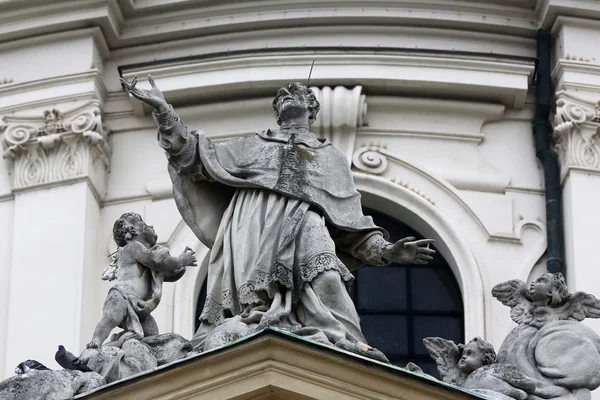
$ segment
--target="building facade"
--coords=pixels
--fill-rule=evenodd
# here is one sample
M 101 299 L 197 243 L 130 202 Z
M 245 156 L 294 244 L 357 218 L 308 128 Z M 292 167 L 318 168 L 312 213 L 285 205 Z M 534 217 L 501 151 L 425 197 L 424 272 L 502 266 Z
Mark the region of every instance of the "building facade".
M 156 228 L 160 242 L 177 254 L 190 245 L 197 253 L 200 265 L 175 284 L 166 284 L 162 302 L 155 313 L 161 332 L 176 332 L 188 338 L 194 333 L 209 253 L 183 222 L 173 201 L 165 156 L 156 142 L 156 126 L 149 109 L 125 92 L 118 79 L 138 77 L 143 87 L 150 73 L 188 127 L 205 131 L 213 140 L 222 140 L 275 126 L 270 103 L 278 87 L 293 80 L 308 83 L 313 88 L 322 106 L 312 131 L 328 139 L 346 155 L 365 208 L 378 214 L 380 219 L 436 240 L 441 272 L 423 276 L 417 268 L 384 277 L 390 295 L 404 296 L 409 286 L 418 296 L 382 310 L 366 288 L 377 287 L 376 273 L 358 272 L 358 308 L 370 330 L 391 332 L 403 324 L 411 349 L 398 349 L 399 361 L 418 355 L 422 336 L 445 335 L 440 326 L 450 320 L 458 341 L 481 335 L 498 347 L 512 326 L 507 310 L 489 293 L 495 284 L 511 279 L 530 280 L 546 270 L 546 202 L 543 170 L 536 156 L 532 126 L 535 114 L 536 32 L 541 28 L 552 32 L 553 140 L 559 159 L 563 202 L 566 275 L 570 289 L 600 294 L 594 249 L 597 245 L 591 228 L 600 222 L 594 199 L 600 198 L 600 105 L 600 2 L 593 0 L 470 0 L 302 2 L 292 0 L 236 1 L 150 0 L 36 0 L 25 2 L 0 0 L 0 113 L 4 159 L 0 164 L 0 319 L 0 377 L 9 377 L 17 363 L 31 357 L 51 365 L 57 344 L 80 351 L 90 339 L 109 285 L 99 278 L 116 246 L 112 240 L 112 224 L 123 212 L 135 211 Z M 455 292 L 459 303 L 450 311 L 430 299 Z M 423 322 L 418 316 L 437 317 Z

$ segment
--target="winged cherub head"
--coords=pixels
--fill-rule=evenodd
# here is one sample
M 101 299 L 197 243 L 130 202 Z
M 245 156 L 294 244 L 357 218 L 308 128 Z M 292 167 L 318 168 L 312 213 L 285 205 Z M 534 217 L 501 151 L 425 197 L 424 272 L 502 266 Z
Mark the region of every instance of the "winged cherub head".
M 526 297 L 535 304 L 554 306 L 558 306 L 562 304 L 571 297 L 570 296 L 564 277 L 561 273 L 546 273 L 531 283 L 529 290 L 526 293 Z
M 496 359 L 496 354 L 492 345 L 479 337 L 476 337 L 464 346 L 461 346 L 461 357 L 458 362 L 458 367 L 461 372 L 467 375 L 480 368 L 492 364 Z

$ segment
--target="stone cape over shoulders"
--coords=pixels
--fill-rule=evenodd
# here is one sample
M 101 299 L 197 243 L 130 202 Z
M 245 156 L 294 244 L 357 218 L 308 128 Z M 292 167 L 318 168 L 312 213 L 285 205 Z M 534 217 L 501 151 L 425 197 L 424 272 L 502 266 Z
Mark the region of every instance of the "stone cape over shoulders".
M 354 186 L 348 163 L 343 155 L 328 142 L 322 142 L 316 139 L 296 139 L 292 141 L 276 136 L 270 136 L 268 131 L 260 131 L 253 135 L 246 136 L 219 143 L 214 143 L 204 135 L 198 135 L 199 153 L 204 170 L 216 181 L 229 186 L 267 189 L 306 201 L 311 194 L 309 190 L 316 189 L 338 199 L 350 199 L 360 196 Z
M 371 217 L 363 215 L 359 194 L 354 185 L 349 163 L 342 153 L 329 143 L 318 140 L 314 135 L 288 140 L 268 133 L 271 131 L 260 131 L 255 134 L 215 144 L 202 133 L 192 132 L 198 142 L 199 163 L 205 179 L 193 179 L 191 175 L 180 174 L 170 165 L 169 170 L 173 184 L 175 201 L 185 221 L 204 244 L 212 248 L 221 218 L 236 188 L 257 188 L 269 190 L 304 201 L 314 206 L 323 214 L 330 225 L 342 231 L 355 232 L 380 231 L 387 238 L 387 232 L 374 224 Z

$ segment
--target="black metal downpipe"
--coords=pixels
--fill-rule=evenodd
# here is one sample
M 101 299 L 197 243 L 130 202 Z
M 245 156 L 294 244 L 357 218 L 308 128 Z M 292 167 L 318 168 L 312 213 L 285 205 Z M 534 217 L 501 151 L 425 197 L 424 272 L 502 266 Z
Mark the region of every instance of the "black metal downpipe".
M 537 63 L 536 86 L 536 112 L 533 130 L 537 157 L 543 164 L 545 183 L 547 242 L 547 272 L 561 272 L 565 276 L 564 249 L 564 238 L 561 189 L 559 168 L 556 154 L 552 151 L 550 139 L 551 132 L 549 122 L 552 98 L 551 65 L 551 33 L 540 28 L 537 32 Z

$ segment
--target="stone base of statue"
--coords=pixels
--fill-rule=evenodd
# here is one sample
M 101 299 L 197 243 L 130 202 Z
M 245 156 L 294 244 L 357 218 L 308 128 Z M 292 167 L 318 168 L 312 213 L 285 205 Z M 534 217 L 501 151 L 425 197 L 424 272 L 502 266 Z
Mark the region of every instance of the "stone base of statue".
M 237 316 L 227 319 L 211 331 L 207 337 L 204 344 L 203 350 L 194 349 L 194 354 L 199 354 L 206 351 L 210 351 L 228 345 L 256 332 L 262 331 L 265 328 L 253 329 L 246 324 L 242 322 L 240 316 Z M 351 341 L 341 337 L 337 342 L 333 344 L 326 340 L 320 339 L 319 335 L 311 335 L 315 329 L 301 327 L 295 330 L 287 329 L 282 329 L 286 331 L 299 336 L 310 337 L 308 340 L 316 341 L 325 345 L 331 346 L 382 362 L 389 363 L 387 357 L 379 350 L 361 342 Z M 277 330 L 282 328 L 277 327 L 273 327 Z
M 178 334 L 168 333 L 148 337 L 141 340 L 131 339 L 124 341 L 120 347 L 109 345 L 104 345 L 98 348 L 88 348 L 83 351 L 79 358 L 90 368 L 97 372 L 109 383 L 124 379 L 128 377 L 183 358 L 187 355 L 192 348 L 191 343 Z
M 138 375 L 133 379 L 118 381 L 80 397 L 86 400 L 107 400 L 192 399 L 293 399 L 348 400 L 352 399 L 453 400 L 484 399 L 485 397 L 413 372 L 314 341 L 274 328 L 267 328 L 228 345 L 188 357 L 160 368 Z
M 1 382 L 0 383 L 0 399 L 5 400 L 35 400 L 39 399 L 50 400 L 61 400 L 73 398 L 76 395 L 88 392 L 102 386 L 106 383 L 103 377 L 97 373 L 93 372 L 86 372 L 67 370 L 34 370 L 28 373 L 14 376 Z

